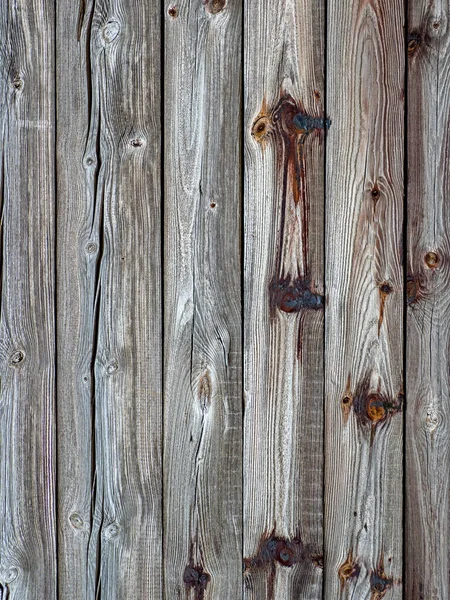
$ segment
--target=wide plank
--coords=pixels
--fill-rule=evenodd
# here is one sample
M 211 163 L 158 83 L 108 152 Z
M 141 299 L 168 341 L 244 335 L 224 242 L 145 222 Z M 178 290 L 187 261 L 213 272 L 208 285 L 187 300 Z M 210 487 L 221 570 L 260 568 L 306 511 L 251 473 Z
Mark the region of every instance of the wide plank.
M 323 558 L 323 354 L 324 300 L 324 146 L 326 133 L 324 64 L 325 2 L 313 0 L 268 3 L 249 0 L 245 4 L 244 86 L 245 90 L 244 144 L 245 150 L 245 258 L 244 291 L 245 351 L 244 374 L 245 404 L 244 437 L 244 541 L 245 597 L 249 600 L 322 599 Z
M 161 379 L 162 335 L 161 290 L 160 9 L 159 2 L 123 2 L 119 0 L 81 1 L 76 11 L 69 0 L 62 0 L 58 4 L 57 53 L 58 106 L 58 406 L 59 456 L 58 467 L 59 599 L 84 598 L 162 598 L 162 398 Z
M 30 0 L 26 2 L 1 2 L 0 7 L 0 99 L 1 139 L 0 187 L 1 203 L 0 236 L 1 289 L 0 312 L 0 416 L 2 427 L 0 442 L 0 494 L 1 516 L 0 555 L 0 598 L 11 600 L 56 599 L 55 436 L 55 296 L 54 292 L 55 200 L 54 138 L 55 134 L 54 47 L 54 4 L 42 0 Z
M 450 136 L 449 121 L 450 105 L 450 4 L 447 0 L 430 3 L 424 0 L 410 0 L 408 8 L 408 87 L 407 154 L 408 176 L 407 199 L 407 291 L 406 368 L 406 478 L 405 499 L 406 505 L 405 558 L 405 597 L 412 600 L 436 600 L 450 597 L 450 555 L 448 541 L 450 530 L 449 510 L 450 462 L 449 429 L 450 407 L 449 353 L 450 335 L 450 236 L 450 211 L 448 205 Z
M 358 0 L 354 2 L 331 0 L 328 4 L 327 108 L 331 122 L 327 143 L 326 206 L 325 429 L 325 598 L 369 600 L 402 598 L 402 548 L 403 366 L 403 228 L 404 40 L 404 0 Z
M 181 0 L 176 3 L 165 2 L 164 169 L 165 194 L 164 301 L 164 585 L 166 598 L 198 600 L 238 599 L 242 597 L 242 430 L 240 253 L 241 169 L 241 3 L 222 0 Z

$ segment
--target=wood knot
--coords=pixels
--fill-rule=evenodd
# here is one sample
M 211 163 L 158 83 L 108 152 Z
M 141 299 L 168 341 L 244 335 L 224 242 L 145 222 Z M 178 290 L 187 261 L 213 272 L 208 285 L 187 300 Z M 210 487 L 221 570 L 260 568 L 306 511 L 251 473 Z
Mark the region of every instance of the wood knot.
M 23 352 L 19 350 L 16 351 L 11 354 L 10 359 L 10 364 L 15 367 L 21 365 L 25 358 L 25 356 Z
M 207 413 L 209 409 L 211 404 L 212 392 L 212 384 L 210 374 L 206 369 L 200 378 L 198 390 L 198 394 L 202 412 Z
M 104 41 L 108 44 L 115 40 L 119 34 L 120 30 L 120 24 L 114 20 L 109 20 L 103 28 L 102 34 Z
M 341 590 L 343 590 L 346 584 L 349 580 L 358 578 L 360 571 L 360 567 L 358 563 L 354 559 L 352 550 L 350 550 L 344 563 L 339 567 L 338 574 L 341 584 Z
M 386 417 L 386 410 L 384 405 L 384 401 L 381 395 L 377 394 L 372 394 L 368 396 L 367 401 L 366 408 L 367 416 L 374 424 L 382 420 Z
M 72 513 L 69 517 L 69 522 L 73 529 L 78 530 L 82 529 L 84 525 L 83 519 L 81 517 L 78 513 Z
M 288 278 L 273 281 L 270 286 L 271 307 L 277 307 L 282 311 L 288 313 L 295 313 L 302 310 L 311 309 L 315 310 L 324 308 L 324 298 L 319 294 L 311 290 L 306 280 L 300 279 L 292 280 Z
M 432 269 L 436 268 L 440 260 L 438 254 L 434 252 L 430 251 L 432 252 L 428 252 L 425 256 L 425 262 L 427 266 L 431 269 Z
M 219 13 L 225 8 L 226 4 L 226 0 L 203 0 L 207 12 L 211 14 L 217 14 Z
M 183 581 L 188 591 L 189 590 L 194 590 L 195 596 L 195 600 L 203 600 L 205 591 L 208 584 L 210 580 L 210 575 L 205 571 L 201 565 L 194 566 L 192 562 L 185 568 L 183 577 Z
M 380 192 L 378 187 L 376 186 L 374 186 L 371 191 L 371 195 L 372 199 L 375 203 L 379 200 L 380 196 Z
M 270 133 L 272 129 L 271 121 L 269 117 L 264 115 L 257 118 L 253 125 L 251 133 L 255 140 L 259 143 L 263 142 L 267 138 Z
M 414 55 L 417 50 L 422 43 L 422 38 L 421 34 L 416 32 L 412 32 L 409 36 L 408 38 L 408 42 L 407 46 L 408 50 L 408 55 L 410 56 Z

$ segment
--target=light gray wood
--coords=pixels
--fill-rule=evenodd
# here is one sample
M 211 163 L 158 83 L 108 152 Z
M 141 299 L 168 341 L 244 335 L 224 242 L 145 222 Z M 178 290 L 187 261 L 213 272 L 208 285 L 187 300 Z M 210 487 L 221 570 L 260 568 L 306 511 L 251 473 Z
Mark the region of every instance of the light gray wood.
M 0 103 L 1 137 L 0 189 L 1 201 L 0 236 L 1 288 L 0 321 L 0 417 L 2 426 L 0 440 L 0 598 L 9 600 L 56 599 L 55 464 L 55 382 L 54 213 L 55 209 L 54 144 L 54 4 L 41 0 L 25 2 L 2 2 L 0 6 Z
M 108 599 L 162 598 L 162 455 L 161 329 L 160 184 L 160 5 L 156 2 L 105 0 L 81 2 L 78 11 L 69 0 L 57 2 L 58 162 L 58 416 L 59 446 L 58 474 L 59 542 L 59 599 L 104 597 Z
M 242 441 L 240 262 L 240 217 L 241 2 L 182 0 L 178 3 L 165 2 L 165 90 L 164 101 L 165 143 L 164 163 L 165 183 L 165 336 L 164 377 L 165 381 L 164 428 L 164 524 L 165 597 L 195 600 L 222 600 L 242 598 Z
M 403 271 L 402 265 L 404 89 L 404 4 L 402 0 L 361 0 L 354 2 L 331 0 L 328 5 L 327 108 L 332 122 L 327 140 L 326 261 L 325 387 L 326 391 L 325 480 L 325 598 L 359 599 L 402 599 L 402 421 L 403 387 L 402 375 Z
M 450 58 L 450 2 L 444 1 L 410 0 L 408 15 L 408 165 L 407 296 L 408 304 L 406 337 L 407 343 L 406 387 L 407 401 L 406 424 L 406 468 L 405 597 L 414 600 L 448 598 L 450 594 L 449 514 L 450 456 L 448 420 L 450 415 L 449 379 L 449 352 L 450 334 L 449 287 L 450 213 L 448 208 L 449 170 Z
M 323 347 L 324 139 L 324 59 L 325 3 L 314 0 L 277 2 L 273 3 L 249 0 L 245 4 L 245 109 L 244 132 L 245 156 L 245 311 L 245 353 L 244 376 L 245 398 L 244 447 L 244 541 L 245 597 L 253 600 L 322 599 L 323 453 Z

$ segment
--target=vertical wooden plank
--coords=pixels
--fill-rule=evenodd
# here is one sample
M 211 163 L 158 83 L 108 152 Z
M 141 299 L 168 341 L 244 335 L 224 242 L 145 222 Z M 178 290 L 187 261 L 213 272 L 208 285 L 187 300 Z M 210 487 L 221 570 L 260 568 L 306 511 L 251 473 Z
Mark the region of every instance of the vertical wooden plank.
M 450 3 L 446 0 L 410 0 L 408 15 L 408 162 L 407 295 L 407 340 L 406 391 L 408 400 L 406 418 L 406 506 L 405 559 L 406 597 L 412 600 L 448 598 L 450 593 L 449 568 L 449 514 L 450 450 L 448 440 L 448 423 L 450 415 L 449 383 L 449 368 L 450 318 L 448 296 L 450 251 L 448 193 L 450 178 L 448 159 L 450 149 L 449 128 L 450 100 L 449 90 L 450 80 Z
M 181 0 L 177 4 L 165 2 L 165 90 L 164 103 L 165 125 L 165 353 L 164 520 L 165 594 L 167 598 L 187 598 L 194 600 L 242 597 L 242 443 L 240 261 L 240 193 L 241 3 L 222 0 Z
M 0 440 L 0 502 L 2 507 L 0 549 L 0 597 L 21 600 L 40 598 L 56 599 L 55 490 L 55 417 L 54 219 L 55 203 L 54 142 L 54 18 L 53 3 L 31 0 L 27 2 L 2 2 L 0 6 L 0 73 L 2 84 L 0 88 L 2 157 L 0 170 L 1 220 L 0 386 L 0 414 L 2 429 Z
M 402 359 L 403 270 L 402 265 L 404 74 L 403 0 L 358 0 L 354 2 L 329 1 L 327 87 L 328 111 L 332 122 L 327 143 L 326 242 L 326 290 L 327 294 L 325 358 L 326 414 L 325 517 L 325 598 L 402 599 L 402 422 L 403 388 Z
M 162 426 L 161 358 L 160 177 L 160 8 L 159 2 L 104 0 L 81 2 L 76 15 L 71 2 L 63 0 L 58 5 L 58 246 L 58 332 L 59 462 L 60 598 L 131 598 L 162 598 L 161 430 Z
M 247 0 L 245 7 L 245 281 L 245 332 L 244 513 L 245 597 L 253 600 L 322 599 L 323 443 L 323 348 L 324 272 L 323 255 L 324 137 L 327 124 L 324 113 L 324 56 L 325 2 L 312 0 L 273 3 Z

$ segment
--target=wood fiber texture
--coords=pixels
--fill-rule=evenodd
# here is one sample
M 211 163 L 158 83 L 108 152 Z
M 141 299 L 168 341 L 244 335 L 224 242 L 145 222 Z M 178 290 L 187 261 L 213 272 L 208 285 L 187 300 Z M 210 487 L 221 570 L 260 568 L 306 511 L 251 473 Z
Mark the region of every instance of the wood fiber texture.
M 244 213 L 244 327 L 244 379 L 245 401 L 244 436 L 244 555 L 245 577 L 244 597 L 249 600 L 278 600 L 289 598 L 322 599 L 323 511 L 323 336 L 324 310 L 324 93 L 324 39 L 325 5 L 319 1 L 269 3 L 250 0 L 245 5 L 244 95 L 245 101 L 244 134 L 245 164 Z
M 0 13 L 0 600 L 448 600 L 450 593 L 449 307 L 450 1 L 441 0 L 1 0 Z

